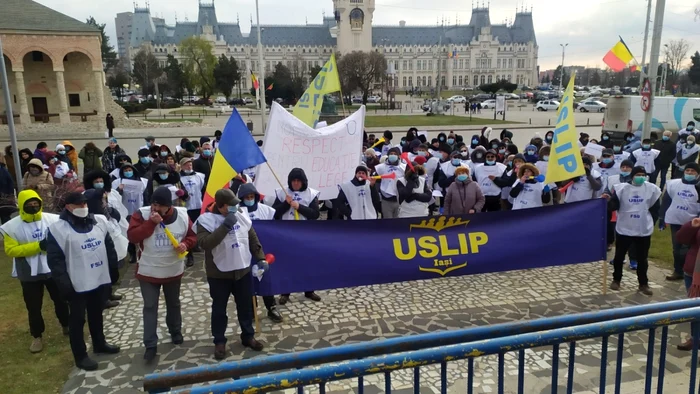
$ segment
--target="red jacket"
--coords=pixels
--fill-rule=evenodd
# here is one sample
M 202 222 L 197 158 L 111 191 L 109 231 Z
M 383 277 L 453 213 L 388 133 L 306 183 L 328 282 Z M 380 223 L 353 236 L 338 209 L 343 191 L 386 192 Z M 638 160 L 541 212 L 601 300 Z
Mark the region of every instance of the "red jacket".
M 683 269 L 684 273 L 688 275 L 693 276 L 695 264 L 700 247 L 700 228 L 696 228 L 692 227 L 692 221 L 684 224 L 676 234 L 676 242 L 686 245 L 690 245 L 690 249 L 686 255 L 685 261 Z
M 139 245 L 138 258 L 143 248 L 143 241 L 153 235 L 155 228 L 159 225 L 148 219 L 145 220 L 138 209 L 131 217 L 127 233 L 127 237 L 130 242 Z M 192 228 L 193 223 L 188 218 L 188 228 L 187 233 L 182 243 L 186 244 L 188 250 L 192 250 L 197 245 L 197 238 Z M 179 279 L 182 275 L 170 278 L 154 278 L 138 274 L 138 263 L 137 265 L 136 278 L 143 281 L 156 284 L 161 284 L 171 282 Z M 163 223 L 168 224 L 173 223 L 177 217 L 173 214 L 177 211 L 170 207 L 169 212 L 163 218 Z

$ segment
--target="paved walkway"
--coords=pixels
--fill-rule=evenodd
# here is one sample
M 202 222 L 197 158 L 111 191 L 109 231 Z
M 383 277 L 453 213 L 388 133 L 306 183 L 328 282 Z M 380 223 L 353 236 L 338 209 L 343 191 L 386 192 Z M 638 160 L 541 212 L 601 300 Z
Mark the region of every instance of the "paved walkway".
M 264 354 L 300 351 L 384 338 L 506 322 L 682 298 L 682 283 L 663 281 L 664 272 L 652 266 L 650 273 L 654 297 L 646 297 L 636 292 L 636 277 L 632 271 L 625 272 L 622 290 L 603 296 L 601 292 L 602 263 L 577 265 L 372 286 L 319 292 L 324 301 L 317 303 L 304 299 L 302 295 L 293 295 L 290 303 L 280 308 L 286 319 L 284 323 L 275 324 L 265 317 L 264 308 L 260 308 L 262 334 L 257 337 L 267 345 Z M 120 306 L 105 313 L 107 340 L 122 346 L 122 353 L 115 357 L 99 356 L 100 370 L 95 372 L 74 371 L 65 386 L 63 393 L 135 393 L 142 389 L 142 377 L 149 373 L 215 363 L 210 328 L 210 298 L 199 253 L 198 264 L 185 272 L 181 295 L 185 344 L 172 346 L 164 321 L 164 305 L 161 298 L 160 338 L 159 355 L 154 365 L 146 366 L 143 361 L 141 306 L 141 295 L 131 269 L 125 277 L 119 292 L 125 297 Z M 601 349 L 598 340 L 576 343 L 576 392 L 597 393 Z M 526 393 L 550 393 L 551 349 L 533 349 L 526 352 Z M 646 333 L 634 333 L 625 336 L 623 376 L 625 382 L 638 382 L 643 379 L 646 357 Z M 496 392 L 497 357 L 485 357 L 475 360 L 475 393 Z M 680 387 L 688 382 L 689 355 L 669 346 L 666 385 Z M 229 362 L 261 355 L 240 345 L 234 304 L 229 303 Z M 452 362 L 448 369 L 449 392 L 464 392 L 467 362 Z M 421 368 L 422 393 L 439 393 L 440 379 L 438 366 Z M 412 370 L 392 372 L 392 387 L 402 392 L 412 392 Z M 506 355 L 506 385 L 516 390 L 517 354 Z M 384 375 L 366 376 L 365 393 L 378 393 L 384 390 Z M 351 392 L 357 381 L 341 381 L 328 384 L 327 392 Z M 559 384 L 565 386 L 568 346 L 561 345 Z M 613 383 L 616 340 L 610 342 L 608 382 Z M 668 341 L 674 346 L 688 327 L 672 327 Z

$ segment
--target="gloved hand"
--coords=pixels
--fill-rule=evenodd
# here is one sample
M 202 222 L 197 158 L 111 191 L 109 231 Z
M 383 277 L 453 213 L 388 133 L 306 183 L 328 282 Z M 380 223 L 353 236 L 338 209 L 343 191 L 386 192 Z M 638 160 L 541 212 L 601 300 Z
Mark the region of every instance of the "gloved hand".
M 269 265 L 267 261 L 263 259 L 261 261 L 260 259 L 257 263 L 258 268 L 263 271 L 268 272 L 269 268 Z
M 663 220 L 659 220 L 659 226 L 658 224 L 659 230 L 663 231 L 666 227 L 666 225 L 664 221 Z
M 235 213 L 230 213 L 228 214 L 227 214 L 224 220 L 223 225 L 230 229 L 234 227 L 237 222 L 237 218 Z
M 45 252 L 47 248 L 47 241 L 48 240 L 44 239 L 40 241 L 39 242 L 40 250 Z

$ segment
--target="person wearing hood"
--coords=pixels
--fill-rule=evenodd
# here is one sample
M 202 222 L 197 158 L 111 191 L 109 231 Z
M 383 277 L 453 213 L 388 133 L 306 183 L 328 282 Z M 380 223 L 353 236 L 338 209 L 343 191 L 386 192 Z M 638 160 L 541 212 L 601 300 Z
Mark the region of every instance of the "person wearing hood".
M 364 155 L 364 159 L 363 161 L 370 171 L 370 173 L 374 173 L 376 168 L 380 163 L 379 159 L 378 159 L 376 151 L 372 149 L 369 148 L 365 150 Z
M 56 158 L 61 161 L 67 164 L 70 171 L 74 171 L 75 167 L 73 166 L 70 158 L 67 154 L 68 150 L 64 145 L 58 144 L 54 153 Z M 48 151 L 45 155 L 46 160 L 45 163 L 48 164 L 50 158 L 51 158 Z
M 579 148 L 582 148 L 586 146 L 589 142 L 590 136 L 586 133 L 580 133 L 580 138 L 579 136 L 578 144 Z
M 497 152 L 491 149 L 486 152 L 485 158 L 485 162 L 481 165 L 475 167 L 473 178 L 478 184 L 485 198 L 485 202 L 482 212 L 491 212 L 500 211 L 501 207 L 501 189 L 498 185 L 494 183 L 494 180 L 502 175 L 507 168 L 504 164 L 497 162 Z
M 32 158 L 27 166 L 28 170 L 24 175 L 23 180 L 23 186 L 25 190 L 31 189 L 37 191 L 43 201 L 51 201 L 53 195 L 54 185 L 53 176 L 48 172 L 44 170 L 44 166 L 40 159 Z
M 404 218 L 419 217 L 428 216 L 429 211 L 428 207 L 432 197 L 432 191 L 425 179 L 425 170 L 422 165 L 414 164 L 412 169 L 409 165 L 403 177 L 397 179 L 396 185 L 398 193 L 399 211 L 398 218 Z
M 479 135 L 475 134 L 473 135 L 472 136 L 470 141 L 469 152 L 470 154 L 478 147 L 480 142 L 480 138 Z
M 55 185 L 61 185 L 72 182 L 75 178 L 75 174 L 69 168 L 69 166 L 66 162 L 59 160 L 58 156 L 53 153 L 55 152 L 47 152 L 48 171 L 53 177 Z
M 480 145 L 487 149 L 489 149 L 489 142 L 490 136 L 492 132 L 492 128 L 490 127 L 483 127 L 480 134 Z
M 642 134 L 642 130 L 638 130 L 633 133 L 626 133 L 625 136 L 626 145 L 623 147 L 623 151 L 632 154 L 636 150 L 640 148 L 642 144 L 641 140 Z
M 455 170 L 456 180 L 448 187 L 445 198 L 444 211 L 444 215 L 458 215 L 471 214 L 481 212 L 485 205 L 485 199 L 480 187 L 476 182 L 472 181 L 469 172 L 469 168 L 461 167 Z
M 676 158 L 677 168 L 674 179 L 681 178 L 685 170 L 685 167 L 689 164 L 697 161 L 700 150 L 700 145 L 697 144 L 694 135 L 690 135 L 686 137 L 686 144 L 680 147 L 680 149 L 677 153 Z
M 150 151 L 151 148 L 160 146 L 155 141 L 155 137 L 153 136 L 148 136 L 143 139 L 147 142 L 146 143 L 145 145 L 140 147 L 139 149 L 146 149 Z
M 660 189 L 663 190 L 665 185 L 668 171 L 671 166 L 673 161 L 676 157 L 677 152 L 676 149 L 676 145 L 671 139 L 672 135 L 671 131 L 664 131 L 661 139 L 656 141 L 653 148 L 654 149 L 659 151 L 657 172 L 653 173 L 650 182 L 655 184 L 657 178 L 660 178 Z
M 46 245 L 47 261 L 53 278 L 62 297 L 69 301 L 69 333 L 70 343 L 76 367 L 88 371 L 95 371 L 99 364 L 88 356 L 84 338 L 85 317 L 86 313 L 94 353 L 116 354 L 120 351 L 119 347 L 106 343 L 103 327 L 103 308 L 108 285 L 116 283 L 118 278 L 113 275 L 118 272 L 117 266 L 118 262 L 113 240 L 110 235 L 107 221 L 103 215 L 89 215 L 85 196 L 79 192 L 71 192 L 65 199 L 65 207 L 57 221 L 49 226 Z
M 102 163 L 101 159 L 103 155 L 103 151 L 97 148 L 93 142 L 88 142 L 81 150 L 77 156 L 83 161 L 84 168 L 83 169 L 84 172 L 88 172 L 93 170 L 102 169 Z
M 153 171 L 153 178 L 148 181 L 145 193 L 145 204 L 151 204 L 151 197 L 155 190 L 161 187 L 172 188 L 176 190 L 172 196 L 173 203 L 177 206 L 185 206 L 189 196 L 187 190 L 182 186 L 181 181 L 180 174 L 176 172 L 166 164 L 158 164 Z
M 7 256 L 13 258 L 13 274 L 20 282 L 25 306 L 27 310 L 30 334 L 34 338 L 29 348 L 31 353 L 41 352 L 43 348 L 42 335 L 45 330 L 42 309 L 44 289 L 48 291 L 50 297 L 54 304 L 54 310 L 65 335 L 68 335 L 69 317 L 69 311 L 67 302 L 61 298 L 58 288 L 51 275 L 51 271 L 48 264 L 46 250 L 46 234 L 50 225 L 58 221 L 59 216 L 51 213 L 43 212 L 43 203 L 41 198 L 34 190 L 24 190 L 19 193 L 18 198 L 19 215 L 2 225 L 0 229 L 4 242 L 4 249 Z
M 400 160 L 401 153 L 398 148 L 393 147 L 387 151 L 386 162 L 378 165 L 375 168 L 376 173 L 380 176 L 386 175 L 392 173 L 396 173 L 396 178 L 392 179 L 381 179 L 378 181 L 381 200 L 381 204 L 382 218 L 397 218 L 399 214 L 398 192 L 396 183 L 398 179 L 405 175 L 406 165 Z
M 536 147 L 537 151 L 536 153 L 544 146 L 544 142 L 542 138 L 539 135 L 539 133 L 535 133 L 535 135 L 530 141 L 530 145 L 534 145 Z
M 491 139 L 493 140 L 489 141 L 489 146 L 488 144 L 487 150 L 493 150 L 497 152 L 499 147 L 500 141 L 499 139 Z
M 447 144 L 447 136 L 444 132 L 440 132 L 438 135 L 438 141 L 440 145 L 445 144 Z
M 450 146 L 454 151 L 454 146 L 456 142 L 456 136 L 454 132 L 452 131 L 450 131 L 449 136 L 448 134 L 446 142 L 448 146 Z
M 570 203 L 588 200 L 595 198 L 598 191 L 603 187 L 602 175 L 597 171 L 592 168 L 592 162 L 588 157 L 584 157 L 582 160 L 585 171 L 585 175 L 572 179 L 573 184 L 566 189 L 564 200 L 565 203 Z
M 64 140 L 61 144 L 65 147 L 65 155 L 69 160 L 69 165 L 71 168 L 71 170 L 78 174 L 78 153 L 75 148 L 73 144 L 68 140 Z
M 222 131 L 220 130 L 216 130 L 214 134 L 214 140 L 211 141 L 213 150 L 216 151 L 218 150 L 220 142 L 222 135 Z
M 114 209 L 119 212 L 119 216 L 118 221 L 122 227 L 124 234 L 125 234 L 128 228 L 128 223 L 125 218 L 128 216 L 128 211 L 122 201 L 121 195 L 117 192 L 112 193 L 112 183 L 109 174 L 101 170 L 93 170 L 93 171 L 86 173 L 83 178 L 83 186 L 85 190 L 96 189 L 103 189 L 107 199 L 109 207 Z
M 256 340 L 253 322 L 255 313 L 251 299 L 254 295 L 253 290 L 253 277 L 256 272 L 266 273 L 269 269 L 262 246 L 253 227 L 252 221 L 244 211 L 239 208 L 240 201 L 230 189 L 219 189 L 215 195 L 215 200 L 197 220 L 197 239 L 200 246 L 205 252 L 205 267 L 212 301 L 211 314 L 211 327 L 214 340 L 214 355 L 217 360 L 224 360 L 227 355 L 225 331 L 228 323 L 227 306 L 229 297 L 233 295 L 236 306 L 238 321 L 241 328 L 241 344 L 256 351 L 263 351 L 264 345 Z M 256 263 L 252 266 L 253 258 Z
M 544 144 L 547 146 L 551 146 L 553 142 L 554 132 L 552 131 L 548 131 L 545 135 Z
M 525 147 L 524 156 L 527 163 L 534 164 L 538 161 L 538 150 L 536 146 L 531 144 L 530 144 Z
M 119 154 L 121 155 L 116 156 L 115 161 L 117 167 L 109 173 L 110 177 L 113 181 L 120 178 L 121 171 L 121 167 L 125 164 L 131 164 L 131 159 L 128 155 L 124 154 Z
M 152 162 L 153 161 L 150 155 L 150 151 L 142 147 L 138 152 L 138 162 L 135 163 L 134 166 L 138 176 L 149 180 L 152 179 L 155 166 Z
M 180 160 L 179 165 L 181 169 L 180 176 L 181 183 L 189 196 L 186 202 L 185 208 L 186 207 L 188 216 L 193 223 L 199 218 L 206 187 L 205 179 L 205 175 L 194 171 L 193 168 L 193 158 L 184 158 Z M 191 252 L 187 257 L 186 266 L 191 268 L 194 264 L 194 257 Z
M 536 166 L 530 163 L 525 163 L 519 167 L 517 174 L 518 178 L 511 188 L 510 195 L 513 200 L 512 210 L 527 209 L 541 207 L 545 204 L 548 204 L 551 198 L 549 191 L 549 187 L 544 182 L 540 182 L 536 179 L 540 174 Z
M 684 172 L 683 178 L 671 180 L 666 184 L 666 188 L 662 196 L 659 221 L 659 229 L 663 230 L 670 224 L 673 250 L 674 266 L 674 272 L 665 278 L 671 282 L 684 279 L 683 271 L 683 267 L 688 250 L 686 246 L 677 241 L 676 236 L 682 225 L 691 221 L 700 215 L 700 193 L 698 190 L 698 176 L 700 173 L 700 166 L 694 162 L 686 165 Z
M 435 157 L 439 157 L 439 153 L 440 143 L 438 139 L 437 138 L 433 138 L 430 145 L 429 149 L 429 153 L 433 156 Z
M 653 293 L 648 284 L 647 272 L 648 268 L 648 255 L 655 223 L 659 214 L 661 190 L 657 186 L 646 181 L 647 174 L 643 166 L 636 166 L 631 170 L 632 182 L 613 185 L 612 195 L 604 194 L 603 197 L 609 200 L 609 209 L 618 211 L 616 227 L 616 242 L 613 279 L 610 289 L 615 291 L 619 290 L 623 272 L 624 258 L 630 248 L 634 248 L 633 254 L 638 263 L 637 274 L 639 285 L 639 291 L 646 295 L 652 295 Z
M 686 127 L 682 129 L 681 128 L 678 132 L 679 137 L 684 136 L 695 135 L 696 132 L 695 127 L 695 122 L 691 120 L 691 121 L 688 122 Z
M 339 185 L 339 193 L 337 199 L 332 203 L 347 220 L 356 220 L 377 219 L 377 213 L 381 208 L 381 203 L 377 189 L 374 187 L 376 180 L 369 177 L 370 172 L 367 167 L 360 165 L 355 169 L 355 175 L 352 180 Z
M 156 157 L 154 161 L 157 164 L 166 163 L 166 159 L 169 155 L 173 154 L 167 145 L 159 145 L 156 152 Z
M 161 186 L 154 191 L 149 206 L 142 207 L 131 216 L 127 236 L 130 242 L 139 245 L 138 261 L 135 275 L 139 283 L 144 304 L 143 309 L 143 330 L 145 351 L 144 356 L 145 363 L 151 363 L 157 355 L 158 302 L 162 288 L 166 305 L 166 323 L 174 345 L 183 344 L 180 298 L 181 279 L 184 271 L 185 258 L 181 254 L 194 248 L 197 243 L 197 236 L 194 232 L 185 207 L 173 207 L 171 191 L 167 187 Z M 172 244 L 165 233 L 166 227 L 178 242 L 177 248 Z
M 651 177 L 655 179 L 656 167 L 656 162 L 658 157 L 660 153 L 658 150 L 652 149 L 652 143 L 649 138 L 645 138 L 642 142 L 641 148 L 638 149 L 632 152 L 632 155 L 636 164 L 637 165 L 645 167 L 646 174 L 652 174 Z
M 33 157 L 39 159 L 42 163 L 43 164 L 47 164 L 47 160 L 46 156 L 45 156 L 48 151 L 48 147 L 47 143 L 42 141 L 42 142 L 37 143 L 36 149 L 33 153 Z
M 117 144 L 117 139 L 112 137 L 109 140 L 108 146 L 104 150 L 101 155 L 102 169 L 109 173 L 119 169 L 121 165 L 118 159 L 120 155 L 126 155 L 126 152 Z M 129 158 L 128 162 L 132 162 Z
M 408 145 L 408 157 L 410 161 L 413 161 L 417 155 L 417 151 L 421 144 L 421 142 L 419 139 L 415 138 Z
M 193 170 L 200 173 L 204 174 L 206 182 L 208 182 L 211 171 L 213 167 L 214 160 L 214 156 L 211 144 L 207 142 L 201 146 L 200 154 L 199 158 L 195 159 L 193 163 Z
M 607 132 L 602 132 L 601 136 L 601 140 L 597 143 L 607 149 L 612 149 L 613 143 L 610 134 Z

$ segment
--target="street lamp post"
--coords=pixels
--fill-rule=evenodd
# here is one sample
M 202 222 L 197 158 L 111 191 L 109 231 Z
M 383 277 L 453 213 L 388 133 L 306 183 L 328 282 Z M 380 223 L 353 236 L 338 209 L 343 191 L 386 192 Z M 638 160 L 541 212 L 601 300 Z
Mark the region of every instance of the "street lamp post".
M 560 77 L 559 92 L 561 92 L 563 88 L 564 65 L 565 55 L 565 51 L 566 47 L 570 44 L 567 43 L 565 44 L 559 44 L 562 48 L 562 60 L 561 64 Z
M 257 44 L 258 54 L 258 61 L 260 65 L 259 70 L 260 72 L 258 77 L 259 83 L 259 92 L 261 113 L 262 129 L 264 134 L 266 130 L 265 114 L 266 104 L 265 96 L 264 73 L 265 73 L 263 51 L 259 13 L 259 2 L 260 1 L 256 0 L 256 8 L 257 30 L 258 40 Z

